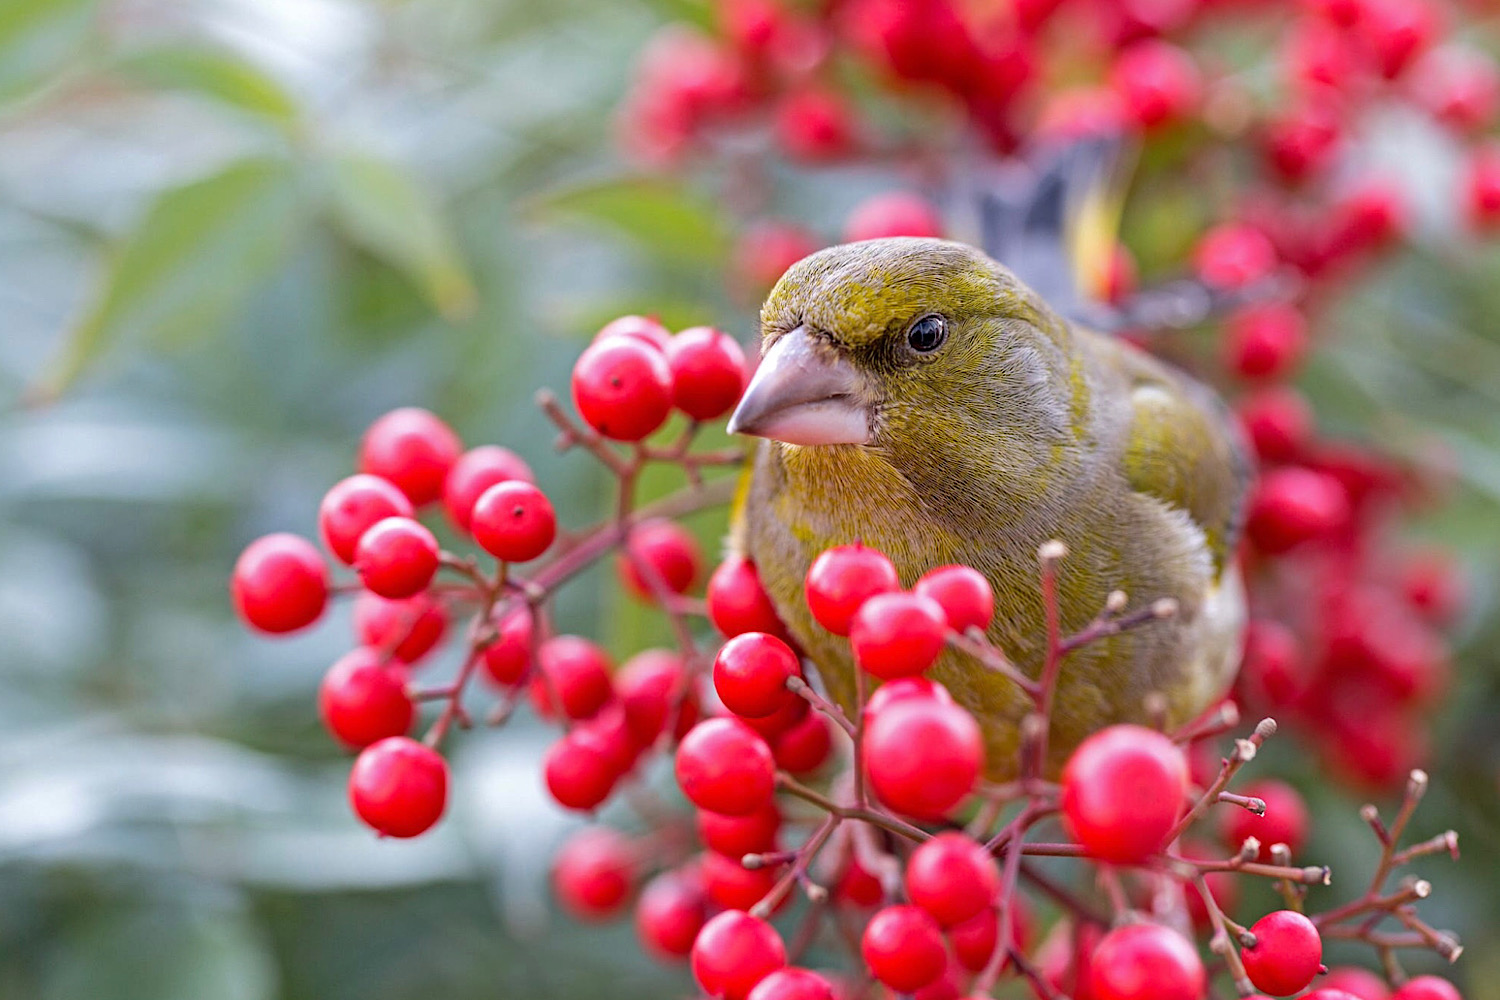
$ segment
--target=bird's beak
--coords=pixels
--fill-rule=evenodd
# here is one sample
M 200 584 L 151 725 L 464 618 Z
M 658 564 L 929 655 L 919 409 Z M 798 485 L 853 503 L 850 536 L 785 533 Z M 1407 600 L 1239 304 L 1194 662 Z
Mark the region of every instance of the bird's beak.
M 861 399 L 865 382 L 857 370 L 830 345 L 818 341 L 801 325 L 781 337 L 768 349 L 728 424 L 729 432 L 753 435 L 797 445 L 866 444 L 870 439 L 870 410 Z

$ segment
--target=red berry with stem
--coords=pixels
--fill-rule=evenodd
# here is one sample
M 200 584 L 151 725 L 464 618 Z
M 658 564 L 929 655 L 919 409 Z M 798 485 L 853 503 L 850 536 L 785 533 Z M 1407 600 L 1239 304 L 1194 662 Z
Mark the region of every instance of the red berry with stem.
M 875 195 L 863 201 L 853 209 L 846 223 L 844 242 L 851 242 L 900 236 L 941 238 L 944 234 L 942 222 L 932 204 L 919 195 L 902 191 L 894 191 Z
M 568 733 L 549 747 L 543 762 L 543 775 L 546 786 L 553 799 L 566 808 L 587 812 L 593 811 L 609 797 L 621 773 L 615 755 L 604 740 L 580 727 Z
M 475 540 L 487 552 L 503 562 L 525 562 L 538 557 L 550 547 L 556 536 L 556 517 L 549 499 L 540 489 L 528 482 L 512 480 L 499 483 L 486 489 L 472 507 L 469 526 Z
M 718 717 L 699 723 L 684 737 L 677 750 L 675 772 L 678 783 L 689 800 L 701 809 L 732 815 L 744 815 L 763 808 L 772 800 L 775 782 L 774 758 L 765 740 L 738 720 Z
M 638 315 L 627 315 L 616 318 L 605 324 L 593 338 L 593 342 L 597 343 L 616 336 L 622 336 L 634 339 L 665 354 L 672 338 L 670 331 L 656 319 Z
M 835 993 L 829 981 L 815 972 L 798 968 L 784 968 L 770 974 L 751 991 L 748 1000 L 835 1000 Z
M 715 916 L 702 927 L 691 949 L 691 967 L 695 979 L 706 995 L 732 1000 L 745 1000 L 759 982 L 786 964 L 786 953 L 783 941 L 772 925 L 739 911 L 730 910 Z
M 762 585 L 753 562 L 741 556 L 729 556 L 722 562 L 709 579 L 706 596 L 708 615 L 715 626 L 726 638 L 749 632 L 764 632 L 786 640 L 786 630 Z
M 363 534 L 356 549 L 355 567 L 364 586 L 372 592 L 389 599 L 409 598 L 427 589 L 439 567 L 439 545 L 431 531 L 414 519 L 403 517 L 391 517 L 378 522 Z
M 993 904 L 1000 888 L 1000 873 L 994 858 L 983 846 L 964 834 L 950 831 L 938 835 L 919 846 L 912 854 L 907 865 L 905 884 L 910 901 L 925 910 L 944 927 L 951 927 L 968 921 Z
M 1256 988 L 1274 996 L 1289 996 L 1307 987 L 1321 969 L 1322 943 L 1318 930 L 1305 915 L 1291 910 L 1274 911 L 1259 919 L 1250 929 L 1256 940 L 1256 945 L 1243 949 L 1241 957 L 1248 977 Z
M 679 704 L 684 715 L 696 710 L 691 694 L 691 683 L 681 654 L 663 649 L 646 649 L 630 658 L 614 676 L 613 681 L 616 693 L 624 712 L 626 724 L 638 745 L 645 747 L 653 745 L 664 730 Z
M 533 633 L 532 615 L 528 608 L 521 606 L 510 609 L 495 621 L 495 639 L 483 648 L 482 659 L 487 677 L 500 687 L 512 687 L 525 680 L 531 664 Z
M 864 602 L 877 594 L 899 590 L 900 582 L 893 564 L 885 555 L 878 550 L 857 544 L 830 548 L 818 556 L 811 565 L 805 578 L 805 593 L 808 606 L 814 617 L 825 629 L 837 635 L 848 635 L 854 616 Z
M 620 578 L 628 590 L 640 600 L 655 601 L 659 587 L 672 594 L 683 594 L 692 588 L 702 573 L 703 561 L 700 546 L 691 532 L 677 522 L 664 519 L 653 519 L 641 523 L 631 529 L 618 563 Z
M 1086 849 L 1092 857 L 1124 864 L 1141 862 L 1160 848 L 1178 819 L 1189 782 L 1187 763 L 1182 751 L 1170 739 L 1159 732 L 1133 725 L 1114 725 L 1089 737 L 1074 751 L 1063 770 L 1061 803 L 1065 824 L 1074 840 Z
M 934 600 L 916 593 L 894 592 L 876 595 L 865 601 L 851 622 L 849 637 L 855 660 L 862 669 L 874 676 L 886 680 L 921 674 L 931 667 L 943 649 L 946 641 L 947 619 L 942 607 Z
M 680 331 L 668 344 L 666 354 L 672 380 L 674 406 L 695 420 L 713 420 L 725 415 L 738 403 L 748 379 L 745 354 L 738 342 L 727 334 L 712 327 L 700 326 Z
M 832 749 L 832 734 L 829 720 L 821 712 L 809 712 L 803 719 L 784 732 L 774 737 L 772 743 L 773 754 L 778 767 L 795 775 L 806 775 L 816 771 L 828 760 Z
M 377 419 L 364 434 L 359 455 L 359 470 L 383 478 L 395 484 L 418 507 L 441 498 L 446 476 L 462 451 L 461 441 L 449 426 L 434 414 L 424 409 L 411 407 L 394 410 Z
M 1305 468 L 1289 466 L 1272 470 L 1264 474 L 1251 497 L 1246 534 L 1257 548 L 1270 555 L 1279 555 L 1303 543 L 1332 534 L 1347 524 L 1351 515 L 1348 493 L 1341 483 L 1331 475 Z
M 710 850 L 732 858 L 742 858 L 744 854 L 769 852 L 776 849 L 778 833 L 782 823 L 782 817 L 775 804 L 771 802 L 752 812 L 742 815 L 727 815 L 700 809 L 695 816 L 699 837 Z
M 947 955 L 939 925 L 927 912 L 915 906 L 890 906 L 876 913 L 867 925 L 861 941 L 861 954 L 871 974 L 882 983 L 896 992 L 909 993 L 925 987 L 941 977 L 947 965 Z
M 994 614 L 994 599 L 992 589 L 983 574 L 971 567 L 960 565 L 949 565 L 930 570 L 918 579 L 913 589 L 915 593 L 932 599 L 943 609 L 948 627 L 961 633 L 970 627 L 987 628 Z
M 373 475 L 357 474 L 339 481 L 327 492 L 320 503 L 319 514 L 320 534 L 326 546 L 345 565 L 354 564 L 357 544 L 364 533 L 376 523 L 389 517 L 413 517 L 414 508 L 404 493 L 391 482 Z
M 745 717 L 762 717 L 772 714 L 797 695 L 788 689 L 787 680 L 801 675 L 800 661 L 790 647 L 779 638 L 764 633 L 752 632 L 731 638 L 719 651 L 713 664 L 713 678 L 715 689 L 725 707 L 734 714 Z
M 601 921 L 610 919 L 625 911 L 637 874 L 637 852 L 623 835 L 607 827 L 593 827 L 576 832 L 559 850 L 552 863 L 552 884 L 557 897 L 564 910 L 580 921 Z
M 356 760 L 349 779 L 349 796 L 354 809 L 361 820 L 381 834 L 398 838 L 414 837 L 431 828 L 443 814 L 447 800 L 448 770 L 446 762 L 437 751 L 405 736 L 392 736 L 365 747 Z
M 1286 844 L 1294 857 L 1299 854 L 1306 839 L 1309 822 L 1307 808 L 1301 795 L 1292 787 L 1284 782 L 1272 779 L 1259 779 L 1239 789 L 1240 794 L 1263 800 L 1266 806 L 1264 816 L 1258 816 L 1249 810 L 1235 807 L 1225 810 L 1223 828 L 1225 840 L 1231 849 L 1236 850 L 1250 837 L 1255 837 L 1261 844 L 1260 861 L 1271 861 L 1271 847 L 1276 844 Z M 1264 986 L 1260 986 L 1269 992 L 1275 992 Z
M 1089 986 L 1095 1000 L 1202 1000 L 1206 987 L 1205 971 L 1194 946 L 1180 934 L 1163 926 L 1148 924 L 1122 926 L 1106 934 L 1092 954 L 1089 976 Z
M 707 919 L 707 901 L 699 878 L 679 871 L 667 871 L 650 881 L 641 893 L 636 909 L 636 926 L 638 936 L 649 952 L 668 960 L 686 958 L 690 953 L 695 939 Z
M 325 726 L 334 737 L 350 748 L 361 748 L 385 738 L 407 734 L 415 713 L 413 703 L 406 693 L 402 670 L 385 666 L 378 651 L 365 647 L 359 647 L 339 658 L 326 673 L 320 686 L 318 700 L 319 713 Z
M 1391 1000 L 1462 1000 L 1461 994 L 1452 983 L 1440 977 L 1429 975 L 1423 975 L 1411 979 L 1392 994 Z
M 575 405 L 585 422 L 603 436 L 619 441 L 639 441 L 655 431 L 666 419 L 672 407 L 672 374 L 663 352 L 633 337 L 611 336 L 597 341 L 583 352 L 575 365 L 572 376 L 572 394 Z
M 444 508 L 451 521 L 461 530 L 468 532 L 473 508 L 479 497 L 491 487 L 500 483 L 510 481 L 535 482 L 533 472 L 527 463 L 508 449 L 493 444 L 472 448 L 457 459 L 445 479 L 443 494 Z
M 982 771 L 984 750 L 979 727 L 970 714 L 959 706 L 931 698 L 904 698 L 885 705 L 878 714 L 868 720 L 863 749 L 871 785 L 881 801 L 897 811 L 925 819 L 939 819 L 971 792 Z
M 706 892 L 714 903 L 727 909 L 749 911 L 769 893 L 777 881 L 777 871 L 772 868 L 746 868 L 739 857 L 727 857 L 711 851 L 701 857 L 701 871 Z
M 262 536 L 246 547 L 237 560 L 231 578 L 231 596 L 238 615 L 248 626 L 262 632 L 277 634 L 297 630 L 313 623 L 322 615 L 328 596 L 328 577 L 326 564 L 314 546 L 305 539 L 287 532 Z
M 354 609 L 355 632 L 360 644 L 382 651 L 389 651 L 396 660 L 413 665 L 440 643 L 447 630 L 447 617 L 442 605 L 429 594 L 421 594 L 401 600 L 391 600 L 363 590 L 356 599 Z
M 540 644 L 537 655 L 539 675 L 532 680 L 530 694 L 538 713 L 545 718 L 552 718 L 559 704 L 564 715 L 571 719 L 581 720 L 593 717 L 614 697 L 610 660 L 606 652 L 593 642 L 578 636 L 560 634 Z
M 1300 362 L 1307 348 L 1307 324 L 1301 313 L 1289 305 L 1273 303 L 1245 308 L 1229 319 L 1226 343 L 1226 363 L 1233 372 L 1247 379 L 1271 379 L 1287 377 Z

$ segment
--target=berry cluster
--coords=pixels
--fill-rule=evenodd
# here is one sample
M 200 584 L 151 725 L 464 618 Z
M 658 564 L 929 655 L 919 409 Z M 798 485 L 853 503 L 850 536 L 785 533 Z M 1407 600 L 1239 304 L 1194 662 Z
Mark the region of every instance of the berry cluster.
M 745 386 L 744 354 L 727 335 L 700 327 L 673 335 L 646 318 L 614 321 L 578 359 L 572 383 L 577 420 L 548 392 L 538 402 L 561 432 L 560 446 L 588 450 L 617 480 L 616 515 L 593 527 L 560 535 L 552 507 L 520 457 L 496 445 L 469 449 L 431 412 L 397 409 L 368 429 L 355 474 L 330 488 L 318 514 L 326 557 L 309 541 L 279 533 L 252 542 L 234 569 L 230 587 L 240 616 L 257 631 L 283 633 L 315 623 L 332 593 L 356 593 L 357 646 L 329 669 L 318 696 L 329 734 L 357 754 L 348 785 L 354 812 L 383 837 L 415 837 L 434 826 L 448 803 L 448 771 L 442 751 L 454 728 L 469 727 L 476 677 L 499 691 L 484 721 L 501 725 L 524 705 L 559 728 L 540 777 L 560 807 L 591 815 L 607 805 L 636 812 L 635 832 L 588 826 L 561 846 L 552 874 L 561 907 L 590 922 L 632 914 L 644 949 L 666 961 L 686 961 L 704 994 L 729 1000 L 811 1000 L 896 994 L 931 1000 L 987 996 L 1006 979 L 1023 983 L 1039 998 L 1200 1000 L 1221 970 L 1243 994 L 1289 995 L 1316 984 L 1322 1000 L 1379 996 L 1350 969 L 1322 975 L 1322 942 L 1344 938 L 1371 943 L 1399 981 L 1396 948 L 1427 948 L 1456 960 L 1460 945 L 1415 913 L 1428 882 L 1385 883 L 1408 860 L 1457 848 L 1452 832 L 1403 848 L 1400 843 L 1426 779 L 1415 771 L 1403 806 L 1388 827 L 1371 806 L 1365 816 L 1382 844 L 1378 871 L 1364 895 L 1331 911 L 1308 916 L 1308 890 L 1328 881 L 1328 868 L 1292 863 L 1306 836 L 1307 809 L 1294 789 L 1266 778 L 1235 793 L 1228 786 L 1276 727 L 1267 719 L 1207 771 L 1194 772 L 1198 750 L 1239 723 L 1229 702 L 1177 733 L 1119 725 L 1094 734 L 1072 753 L 1056 782 L 1044 771 L 1057 677 L 1071 650 L 1176 612 L 1170 600 L 1128 614 L 1118 592 L 1080 634 L 1050 635 L 1041 676 L 1024 675 L 984 635 L 997 608 L 986 578 L 968 566 L 937 566 L 905 590 L 886 555 L 863 544 L 828 549 L 809 567 L 804 592 L 809 611 L 828 632 L 846 637 L 858 668 L 857 701 L 841 708 L 826 698 L 747 559 L 731 554 L 710 574 L 701 600 L 702 552 L 676 518 L 729 500 L 734 478 L 712 473 L 742 456 L 693 447 L 702 421 L 727 413 Z M 667 616 L 678 646 L 637 651 L 620 666 L 591 639 L 553 632 L 550 603 L 561 585 L 613 554 L 621 585 Z M 1015 781 L 992 783 L 978 722 L 926 673 L 947 647 L 1010 679 L 1035 705 L 1023 724 Z M 1272 879 L 1286 905 L 1246 926 L 1233 919 L 1235 875 Z M 449 681 L 425 686 L 415 678 L 461 614 L 463 661 Z M 679 468 L 684 489 L 650 505 L 637 504 L 638 475 L 651 463 Z M 1038 584 L 1052 621 L 1064 544 L 1050 541 L 1039 550 Z M 1422 977 L 1401 985 L 1399 1000 L 1457 996 L 1445 981 Z M 472 541 L 478 553 L 461 556 L 438 546 L 437 531 Z M 663 795 L 651 776 L 670 768 L 686 803 Z M 1215 810 L 1224 847 L 1195 836 Z M 424 704 L 436 704 L 421 742 L 409 736 Z M 348 565 L 358 582 L 330 584 L 329 562 Z M 1038 859 L 1075 859 L 1074 876 L 1037 863 Z M 1195 926 L 1208 933 L 1209 961 L 1186 933 Z M 440 504 L 449 524 L 419 520 Z M 681 431 L 662 428 L 677 410 Z

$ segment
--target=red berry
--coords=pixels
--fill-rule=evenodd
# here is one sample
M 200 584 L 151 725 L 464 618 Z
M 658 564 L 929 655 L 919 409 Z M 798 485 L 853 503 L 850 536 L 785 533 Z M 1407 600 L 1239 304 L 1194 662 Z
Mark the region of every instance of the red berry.
M 867 722 L 864 745 L 865 762 L 873 789 L 882 801 L 895 810 L 924 819 L 939 819 L 970 793 L 983 767 L 984 750 L 979 726 L 965 709 L 933 698 L 906 697 L 889 703 Z
M 1361 1000 L 1357 996 L 1341 989 L 1323 987 L 1305 994 L 1299 1000 Z
M 413 517 L 414 510 L 406 495 L 391 482 L 369 474 L 356 474 L 338 482 L 325 494 L 319 508 L 319 529 L 324 543 L 336 557 L 347 565 L 354 564 L 356 547 L 362 535 L 377 522 L 389 517 Z
M 747 1000 L 750 992 L 763 979 L 786 964 L 785 946 L 774 928 L 767 923 L 742 912 L 730 910 L 715 916 L 702 927 L 691 949 L 691 966 L 695 980 L 707 995 L 732 1000 Z
M 815 619 L 827 630 L 837 635 L 848 635 L 854 616 L 864 602 L 875 595 L 900 589 L 900 582 L 893 564 L 882 552 L 857 544 L 830 548 L 818 556 L 808 570 L 805 582 L 806 601 Z
M 588 812 L 594 810 L 608 798 L 621 774 L 615 754 L 604 739 L 582 727 L 566 734 L 549 748 L 543 763 L 543 775 L 548 791 L 557 802 L 566 808 Z
M 637 315 L 627 315 L 616 318 L 605 324 L 593 338 L 594 344 L 615 336 L 629 337 L 666 354 L 672 337 L 671 332 L 656 319 Z
M 1138 863 L 1158 850 L 1179 816 L 1189 781 L 1187 762 L 1181 750 L 1165 735 L 1140 726 L 1116 724 L 1089 737 L 1074 751 L 1063 770 L 1061 803 L 1065 823 L 1073 839 L 1085 848 L 1091 856 L 1116 863 Z
M 802 720 L 773 739 L 773 755 L 778 767 L 796 775 L 806 775 L 818 770 L 828 759 L 832 749 L 832 736 L 828 719 L 820 712 L 809 712 Z
M 913 904 L 925 910 L 944 927 L 952 927 L 974 918 L 993 903 L 1000 888 L 1000 873 L 994 859 L 984 847 L 962 833 L 945 832 L 923 843 L 909 858 L 905 879 L 908 897 Z
M 1469 159 L 1464 189 L 1466 200 L 1465 207 L 1470 224 L 1477 230 L 1489 232 L 1500 228 L 1500 146 L 1486 145 L 1476 150 Z
M 636 910 L 636 925 L 639 938 L 649 951 L 665 959 L 685 958 L 691 951 L 693 943 L 707 918 L 707 902 L 699 878 L 681 872 L 669 871 L 655 877 L 642 891 Z
M 809 162 L 821 162 L 839 158 L 851 152 L 855 144 L 853 111 L 841 95 L 833 91 L 819 88 L 809 88 L 789 94 L 775 111 L 776 134 L 783 148 L 791 158 Z
M 1274 555 L 1281 554 L 1307 541 L 1332 534 L 1347 523 L 1351 515 L 1347 491 L 1335 477 L 1305 468 L 1289 466 L 1272 470 L 1264 475 L 1252 496 L 1247 523 L 1247 534 L 1253 544 L 1263 552 Z
M 483 662 L 487 676 L 500 687 L 513 687 L 525 679 L 531 664 L 533 629 L 531 613 L 525 606 L 513 608 L 495 621 L 496 639 L 482 650 Z
M 462 451 L 461 441 L 447 424 L 427 410 L 412 407 L 394 410 L 377 419 L 367 430 L 362 441 L 359 457 L 359 470 L 383 478 L 395 484 L 415 506 L 421 506 L 438 499 L 442 495 L 445 478 Z
M 1297 309 L 1282 303 L 1248 307 L 1235 315 L 1229 320 L 1226 343 L 1226 364 L 1237 374 L 1247 379 L 1284 378 L 1300 363 L 1306 349 L 1307 335 L 1306 322 Z
M 788 634 L 763 586 L 753 563 L 741 556 L 728 556 L 709 578 L 706 597 L 708 614 L 715 627 L 728 638 L 748 632 L 764 632 L 786 640 Z
M 682 594 L 691 589 L 701 575 L 703 562 L 700 547 L 693 534 L 674 520 L 653 519 L 634 526 L 631 530 L 617 565 L 622 582 L 631 593 L 644 601 L 655 601 L 658 586 L 673 594 Z
M 269 633 L 285 633 L 310 625 L 320 617 L 326 605 L 328 593 L 327 569 L 323 559 L 312 544 L 299 536 L 285 533 L 262 536 L 246 547 L 237 560 L 231 578 L 231 596 L 238 615 L 250 628 Z
M 653 745 L 665 729 L 675 708 L 681 703 L 683 714 L 689 714 L 696 709 L 690 696 L 691 684 L 681 654 L 663 649 L 646 649 L 624 663 L 614 677 L 614 686 L 624 712 L 626 723 L 639 746 L 646 747 Z
M 883 683 L 870 695 L 865 707 L 866 723 L 870 723 L 890 705 L 908 698 L 931 700 L 950 706 L 955 704 L 951 694 L 941 685 L 924 677 L 907 677 Z
M 729 858 L 711 851 L 701 857 L 701 871 L 706 892 L 714 903 L 727 909 L 748 911 L 763 899 L 777 882 L 777 871 L 772 868 L 749 869 L 743 866 L 740 858 Z
M 372 592 L 389 599 L 410 598 L 428 588 L 439 566 L 439 546 L 431 531 L 414 519 L 403 517 L 389 517 L 377 523 L 363 534 L 356 549 L 355 567 L 364 586 Z
M 949 565 L 930 570 L 918 579 L 913 589 L 915 593 L 933 599 L 943 608 L 948 628 L 961 632 L 971 627 L 987 628 L 993 616 L 994 602 L 993 593 L 989 583 L 982 573 L 970 567 L 961 565 Z
M 1492 124 L 1500 107 L 1500 72 L 1489 56 L 1473 50 L 1446 47 L 1430 53 L 1422 59 L 1413 72 L 1412 89 L 1418 101 L 1437 120 L 1461 132 L 1480 132 Z
M 1391 990 L 1383 979 L 1370 971 L 1356 967 L 1336 967 L 1320 980 L 1320 991 L 1343 991 L 1356 1000 L 1390 1000 Z
M 625 336 L 613 336 L 598 341 L 585 350 L 575 365 L 572 377 L 573 400 L 581 416 L 595 431 L 614 440 L 637 441 L 647 437 L 665 421 L 672 407 L 672 381 L 670 369 L 663 353 L 638 339 Z
M 712 420 L 727 414 L 739 401 L 748 378 L 745 354 L 736 339 L 712 327 L 700 326 L 680 331 L 668 344 L 666 354 L 672 378 L 674 406 L 695 420 Z
M 1178 933 L 1160 925 L 1136 924 L 1117 928 L 1106 935 L 1093 952 L 1088 983 L 1095 1000 L 1201 1000 L 1206 988 L 1205 970 L 1193 945 Z
M 818 250 L 822 244 L 812 235 L 800 227 L 793 224 L 771 220 L 764 220 L 756 223 L 740 237 L 734 252 L 734 270 L 742 286 L 758 300 L 769 290 L 792 265 Z
M 1238 409 L 1240 421 L 1258 457 L 1267 462 L 1284 462 L 1293 460 L 1304 451 L 1312 437 L 1314 419 L 1311 407 L 1298 391 L 1284 386 L 1273 386 L 1258 391 L 1242 400 Z
M 368 825 L 383 835 L 400 838 L 414 837 L 431 828 L 443 814 L 447 799 L 448 769 L 446 762 L 435 750 L 404 736 L 392 736 L 365 747 L 356 760 L 349 779 L 349 796 L 356 814 Z
M 1467 601 L 1467 585 L 1463 572 L 1449 553 L 1435 550 L 1415 553 L 1406 559 L 1399 573 L 1399 589 L 1406 601 L 1427 621 L 1437 624 L 1450 624 L 1461 616 Z
M 413 703 L 406 694 L 402 672 L 399 667 L 392 669 L 384 664 L 378 651 L 365 647 L 359 647 L 340 658 L 327 672 L 319 689 L 318 706 L 322 721 L 333 736 L 350 748 L 361 748 L 390 736 L 404 735 L 408 731 L 415 713 Z
M 786 643 L 772 635 L 753 631 L 731 639 L 721 648 L 714 661 L 713 678 L 715 689 L 724 705 L 731 713 L 746 717 L 768 716 L 784 705 L 788 699 L 799 697 L 787 688 L 787 680 L 800 675 L 800 660 Z
M 885 895 L 881 880 L 861 865 L 856 857 L 851 855 L 850 859 L 839 879 L 834 891 L 837 898 L 864 908 L 872 907 L 883 902 Z
M 1318 104 L 1306 104 L 1279 115 L 1268 122 L 1265 132 L 1265 150 L 1272 169 L 1290 183 L 1301 182 L 1324 170 L 1331 164 L 1338 149 L 1341 136 L 1339 120 Z
M 810 712 L 809 702 L 800 697 L 789 699 L 771 715 L 758 717 L 741 717 L 740 721 L 769 742 L 778 738 L 803 722 Z
M 867 925 L 861 941 L 861 954 L 872 976 L 896 992 L 909 993 L 933 983 L 943 974 L 947 964 L 947 956 L 939 926 L 927 912 L 915 906 L 890 906 L 876 913 Z
M 1308 667 L 1299 642 L 1294 634 L 1282 623 L 1267 618 L 1251 621 L 1246 633 L 1246 648 L 1239 681 L 1241 689 L 1258 704 L 1268 707 L 1296 705 L 1309 684 Z
M 401 600 L 390 600 L 364 590 L 356 598 L 354 609 L 355 632 L 361 644 L 390 653 L 396 660 L 409 664 L 415 664 L 441 641 L 447 629 L 447 617 L 442 605 L 428 594 L 421 594 Z
M 696 815 L 698 836 L 710 850 L 731 858 L 742 858 L 745 854 L 770 852 L 776 849 L 777 837 L 782 821 L 781 814 L 773 802 L 745 815 L 726 815 L 700 809 Z
M 1372 53 L 1377 70 L 1387 79 L 1397 78 L 1430 47 L 1439 29 L 1436 11 L 1424 0 L 1366 0 L 1362 29 L 1359 36 Z
M 1189 53 L 1174 45 L 1152 39 L 1137 42 L 1118 55 L 1110 74 L 1111 87 L 1121 98 L 1132 117 L 1142 128 L 1151 129 L 1181 121 L 1191 113 L 1201 99 L 1202 81 Z
M 1278 843 L 1287 845 L 1293 856 L 1299 854 L 1306 838 L 1309 821 L 1306 806 L 1301 795 L 1287 783 L 1271 779 L 1261 779 L 1239 788 L 1240 794 L 1262 799 L 1266 805 L 1264 816 L 1258 816 L 1246 809 L 1234 807 L 1223 813 L 1225 820 L 1223 827 L 1225 839 L 1231 849 L 1237 850 L 1249 837 L 1256 837 L 1261 845 L 1260 860 L 1270 862 L 1271 847 Z M 1261 985 L 1268 992 L 1276 992 Z
M 930 668 L 944 648 L 948 623 L 942 607 L 936 601 L 916 593 L 893 592 L 876 595 L 864 602 L 852 621 L 849 632 L 850 644 L 856 661 L 862 669 L 876 677 L 886 680 L 921 674 Z
M 595 827 L 578 831 L 562 846 L 552 863 L 552 884 L 562 908 L 577 919 L 588 921 L 609 920 L 624 911 L 637 873 L 637 853 L 623 835 L 606 827 Z
M 586 639 L 571 635 L 560 635 L 545 641 L 538 649 L 539 676 L 533 679 L 530 691 L 533 702 L 539 714 L 546 718 L 552 718 L 555 712 L 554 697 L 560 702 L 562 713 L 574 720 L 588 719 L 597 714 L 614 696 L 610 658 L 600 647 Z
M 999 928 L 999 913 L 990 906 L 968 921 L 948 929 L 947 933 L 958 964 L 972 972 L 980 972 L 988 965 L 998 944 Z M 1022 895 L 1016 894 L 1011 901 L 1011 919 L 1012 941 L 1023 951 L 1028 950 L 1034 919 Z
M 835 995 L 832 985 L 822 976 L 809 970 L 794 968 L 785 968 L 771 973 L 750 992 L 748 1000 L 834 1000 Z
M 1269 276 L 1277 268 L 1278 260 L 1274 245 L 1259 229 L 1243 224 L 1224 224 L 1209 230 L 1201 239 L 1195 252 L 1195 262 L 1199 276 L 1206 284 L 1223 289 L 1238 289 Z
M 493 445 L 485 445 L 466 451 L 451 467 L 445 479 L 443 494 L 444 507 L 450 519 L 460 530 L 468 532 L 473 508 L 480 496 L 492 486 L 508 481 L 535 482 L 533 472 L 524 460 L 506 448 Z
M 1392 994 L 1391 1000 L 1462 1000 L 1461 994 L 1451 982 L 1436 976 L 1425 975 L 1412 978 Z
M 683 739 L 677 750 L 675 768 L 677 781 L 690 801 L 701 809 L 732 815 L 743 815 L 764 808 L 774 794 L 775 764 L 770 749 L 762 738 L 739 721 L 727 718 L 716 718 L 699 723 Z
M 524 562 L 538 557 L 548 549 L 556 537 L 556 517 L 550 501 L 540 489 L 528 482 L 512 480 L 497 484 L 486 489 L 472 507 L 469 527 L 477 543 L 489 553 L 504 562 Z
M 1247 975 L 1256 988 L 1275 996 L 1288 996 L 1301 990 L 1310 984 L 1321 968 L 1322 945 L 1320 936 L 1312 921 L 1300 913 L 1288 909 L 1270 913 L 1258 920 L 1250 929 L 1256 940 L 1255 946 L 1243 949 L 1241 956 Z
M 940 237 L 944 235 L 942 222 L 933 206 L 920 196 L 899 190 L 871 196 L 857 205 L 847 220 L 844 237 L 845 243 L 900 236 L 919 237 Z

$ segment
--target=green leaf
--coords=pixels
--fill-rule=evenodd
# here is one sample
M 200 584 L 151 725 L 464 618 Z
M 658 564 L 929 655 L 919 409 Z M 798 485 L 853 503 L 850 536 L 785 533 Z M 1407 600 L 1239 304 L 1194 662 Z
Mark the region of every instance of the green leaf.
M 175 346 L 215 333 L 260 280 L 271 271 L 288 245 L 296 220 L 297 193 L 294 174 L 286 162 L 259 159 L 238 161 L 219 173 L 161 194 L 114 254 L 104 285 L 81 321 L 68 334 L 58 358 L 34 394 L 49 398 L 64 390 L 95 358 L 121 339 L 142 338 L 163 346 Z
M 3 0 L 0 4 L 0 102 L 18 98 L 44 82 L 81 51 L 91 32 L 99 0 Z
M 711 204 L 682 187 L 653 179 L 628 178 L 585 185 L 554 191 L 533 204 L 533 210 L 542 215 L 577 217 L 622 231 L 664 261 L 701 268 L 727 258 L 730 241 L 728 225 Z
M 146 86 L 192 92 L 285 126 L 293 124 L 299 114 L 296 102 L 279 83 L 256 67 L 227 51 L 188 45 L 165 45 L 132 55 L 117 66 L 121 73 Z
M 334 161 L 332 206 L 334 220 L 352 241 L 408 276 L 443 317 L 459 319 L 471 314 L 477 296 L 454 237 L 435 200 L 415 180 L 392 163 L 361 154 L 345 154 Z

